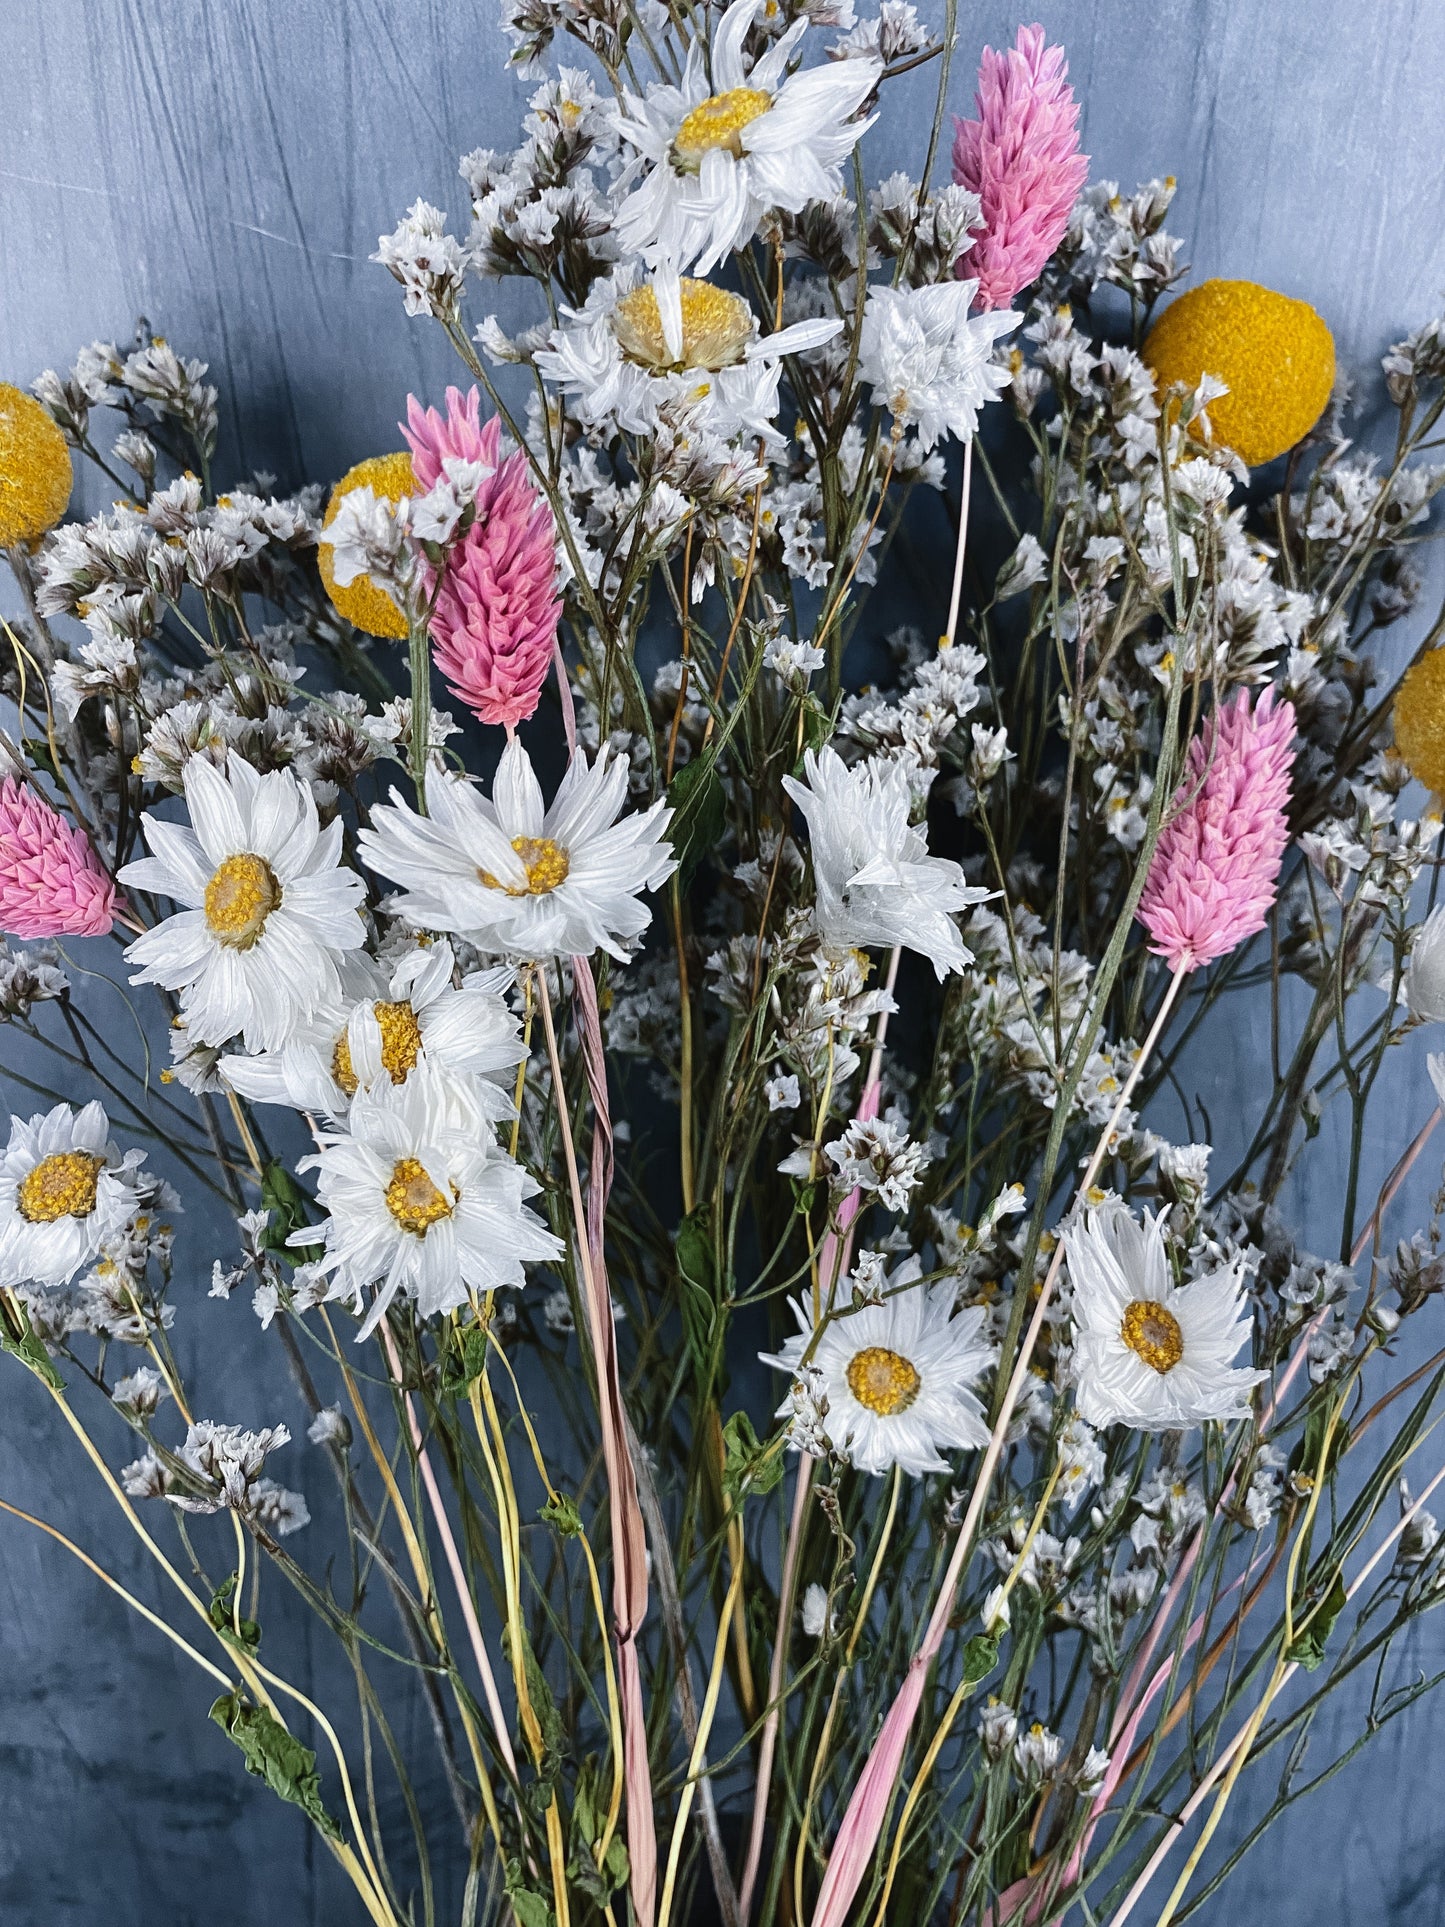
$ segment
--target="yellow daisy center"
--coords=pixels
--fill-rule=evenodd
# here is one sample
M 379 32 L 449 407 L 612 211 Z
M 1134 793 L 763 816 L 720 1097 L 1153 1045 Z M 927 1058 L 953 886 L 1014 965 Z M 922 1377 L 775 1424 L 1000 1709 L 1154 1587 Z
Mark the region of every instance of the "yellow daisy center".
M 697 172 L 707 151 L 724 149 L 737 158 L 742 158 L 741 130 L 770 109 L 773 97 L 764 89 L 739 87 L 709 97 L 689 112 L 680 125 L 672 147 L 676 162 L 684 171 Z
M 364 575 L 343 586 L 334 577 L 334 549 L 324 541 L 317 550 L 322 585 L 333 605 L 351 624 L 371 635 L 394 640 L 405 639 L 407 632 L 406 617 L 389 595 Z M 324 527 L 330 528 L 345 495 L 358 487 L 370 486 L 377 497 L 393 502 L 417 492 L 409 453 L 405 450 L 366 459 L 349 470 L 334 487 L 324 519 Z
M 216 868 L 205 890 L 204 910 L 208 928 L 223 946 L 247 950 L 259 939 L 268 917 L 281 904 L 281 888 L 267 861 L 252 853 L 240 853 L 227 858 Z
M 1181 1361 L 1184 1349 L 1182 1332 L 1177 1319 L 1167 1308 L 1155 1301 L 1134 1300 L 1127 1307 L 1121 1327 L 1121 1335 L 1126 1345 L 1160 1376 L 1166 1374 Z
M 908 1359 L 887 1347 L 871 1346 L 859 1351 L 848 1364 L 846 1375 L 849 1388 L 858 1402 L 879 1416 L 895 1416 L 907 1411 L 917 1399 L 921 1386 L 920 1374 Z
M 713 372 L 740 361 L 753 332 L 752 314 L 743 298 L 705 282 L 685 277 L 680 281 L 683 339 L 681 356 L 674 360 L 665 339 L 655 289 L 649 282 L 620 298 L 614 311 L 613 330 L 626 358 L 654 372 L 703 368 Z
M 1161 394 L 1176 381 L 1194 389 L 1206 372 L 1225 382 L 1230 392 L 1208 404 L 1208 416 L 1216 438 L 1252 466 L 1263 464 L 1297 444 L 1313 427 L 1329 401 L 1335 370 L 1334 342 L 1328 326 L 1312 306 L 1251 282 L 1212 278 L 1169 304 L 1140 350 Z
M 72 1150 L 47 1156 L 28 1173 L 19 1186 L 17 1202 L 21 1215 L 30 1223 L 52 1223 L 65 1216 L 86 1218 L 95 1210 L 98 1176 L 104 1165 L 104 1159 L 92 1153 Z
M 385 1202 L 394 1219 L 403 1229 L 423 1236 L 432 1224 L 451 1215 L 457 1198 L 447 1198 L 434 1184 L 418 1160 L 409 1157 L 396 1161 L 385 1195 Z
M 503 890 L 509 897 L 548 894 L 566 880 L 570 867 L 568 853 L 550 838 L 512 838 L 512 848 L 521 858 L 528 879 L 524 888 L 505 885 L 489 871 L 479 870 L 478 875 L 484 887 Z
M 71 455 L 63 433 L 42 405 L 33 397 L 9 384 L 0 383 L 0 549 L 32 545 L 60 521 L 68 504 L 72 486 Z
M 403 1084 L 415 1065 L 422 1046 L 420 1026 L 410 1001 L 378 1001 L 372 1006 L 382 1037 L 382 1064 L 394 1085 Z M 348 1097 L 354 1096 L 359 1084 L 352 1063 L 348 1034 L 344 1029 L 337 1039 L 332 1056 L 332 1075 Z
M 1445 648 L 1428 651 L 1405 675 L 1397 692 L 1394 707 L 1395 746 L 1414 776 L 1436 794 L 1445 793 Z

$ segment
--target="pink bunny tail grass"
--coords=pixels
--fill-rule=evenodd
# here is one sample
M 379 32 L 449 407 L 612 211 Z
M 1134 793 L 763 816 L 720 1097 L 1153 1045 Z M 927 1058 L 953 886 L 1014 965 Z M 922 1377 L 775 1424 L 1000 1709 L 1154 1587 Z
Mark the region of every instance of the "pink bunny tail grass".
M 478 423 L 479 397 L 474 387 L 464 399 L 456 388 L 447 389 L 447 418 L 409 398 L 406 434 L 418 487 L 429 490 L 442 475 L 448 459 L 482 464 L 489 472 L 476 496 L 476 520 L 452 548 L 430 622 L 434 658 L 452 693 L 483 721 L 513 728 L 534 714 L 553 656 L 562 605 L 556 590 L 556 542 L 552 512 L 534 488 L 522 451 L 501 459 L 499 420 Z
M 1294 711 L 1288 701 L 1275 704 L 1273 691 L 1267 689 L 1253 709 L 1245 690 L 1220 710 L 1190 746 L 1186 775 L 1175 798 L 1176 814 L 1160 834 L 1137 915 L 1151 937 L 1150 949 L 1175 968 L 1195 969 L 1222 957 L 1262 929 L 1276 897 L 1280 867 L 1289 839 L 1287 820 L 1295 728 Z
M 877 1846 L 921 1699 L 932 1656 L 924 1648 L 914 1657 L 904 1683 L 887 1716 L 853 1792 L 835 1840 L 810 1927 L 842 1927 Z
M 1072 209 L 1087 177 L 1088 158 L 1079 152 L 1078 105 L 1068 83 L 1064 48 L 1046 46 L 1042 26 L 1020 27 L 1015 47 L 1004 52 L 984 48 L 975 102 L 979 119 L 955 121 L 953 179 L 979 196 L 984 224 L 957 265 L 958 277 L 978 280 L 977 306 L 984 309 L 1006 308 L 1018 292 L 1036 279 L 1064 236 Z
M 64 935 L 103 936 L 113 928 L 116 903 L 114 884 L 101 866 L 89 841 L 30 786 L 7 777 L 0 785 L 0 930 L 27 941 Z

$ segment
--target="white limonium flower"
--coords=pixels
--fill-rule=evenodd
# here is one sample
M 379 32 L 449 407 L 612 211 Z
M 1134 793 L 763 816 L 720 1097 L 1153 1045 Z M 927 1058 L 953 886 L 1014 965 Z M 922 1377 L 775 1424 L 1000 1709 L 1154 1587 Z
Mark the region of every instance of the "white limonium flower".
M 420 1061 L 455 1078 L 476 1080 L 472 1096 L 490 1119 L 511 1115 L 512 1098 L 501 1082 L 524 1056 L 517 1019 L 504 1000 L 514 976 L 506 969 L 474 973 L 458 989 L 453 986 L 454 954 L 445 939 L 409 950 L 389 975 L 368 956 L 343 961 L 339 996 L 325 1000 L 278 1051 L 222 1059 L 218 1070 L 234 1089 L 251 1100 L 344 1117 L 354 1095 L 384 1077 L 400 1085 Z
M 939 978 L 967 967 L 972 958 L 952 917 L 989 896 L 988 890 L 966 884 L 959 864 L 929 855 L 925 833 L 909 824 L 911 793 L 906 767 L 895 761 L 872 759 L 849 768 L 831 747 L 805 753 L 806 784 L 784 777 L 784 786 L 807 818 L 812 848 L 818 925 L 825 942 L 834 949 L 901 944 L 929 957 Z
M 800 1329 L 775 1355 L 763 1354 L 763 1361 L 796 1378 L 806 1358 L 826 1399 L 825 1428 L 832 1447 L 860 1470 L 877 1475 L 896 1465 L 913 1476 L 950 1469 L 941 1452 L 983 1446 L 989 1436 L 981 1405 L 971 1389 L 995 1355 L 982 1336 L 983 1311 L 972 1307 L 953 1316 L 954 1288 L 946 1284 L 929 1290 L 918 1286 L 900 1291 L 880 1303 L 829 1321 L 814 1347 L 812 1318 L 799 1300 L 790 1301 Z M 917 1260 L 909 1260 L 890 1280 L 895 1287 L 917 1276 Z M 777 1416 L 791 1416 L 794 1404 L 789 1398 Z
M 977 430 L 979 410 L 1009 384 L 1010 372 L 992 360 L 993 343 L 1016 326 L 1020 316 L 1008 310 L 969 313 L 977 282 L 951 280 L 914 289 L 874 286 L 868 292 L 860 338 L 860 372 L 900 428 L 915 426 L 924 452 L 947 435 L 968 442 Z
M 1231 1363 L 1251 1335 L 1238 1259 L 1179 1288 L 1172 1283 L 1159 1215 L 1137 1220 L 1123 1202 L 1114 1201 L 1073 1221 L 1064 1232 L 1075 1328 L 1073 1363 L 1079 1415 L 1092 1427 L 1120 1423 L 1141 1430 L 1186 1429 L 1247 1414 L 1249 1393 L 1268 1374 Z
M 77 1112 L 64 1103 L 24 1120 L 12 1115 L 9 1141 L 0 1159 L 0 1285 L 61 1286 L 100 1254 L 104 1241 L 124 1228 L 136 1211 L 136 1174 L 144 1156 L 138 1149 L 122 1155 L 110 1138 L 107 1116 L 100 1102 L 91 1102 Z
M 150 856 L 129 863 L 119 875 L 129 887 L 170 898 L 186 907 L 133 942 L 124 955 L 140 967 L 130 980 L 179 992 L 188 1034 L 197 1043 L 219 1045 L 240 1034 L 248 1051 L 275 1050 L 321 1002 L 339 990 L 338 961 L 364 942 L 362 879 L 340 865 L 343 826 L 339 818 L 321 829 L 310 788 L 287 769 L 261 775 L 232 752 L 224 774 L 204 756 L 193 756 L 184 767 L 184 786 L 191 827 L 169 823 L 148 813 L 142 819 Z
M 470 1292 L 522 1285 L 524 1263 L 554 1259 L 562 1245 L 524 1201 L 540 1186 L 497 1145 L 491 1126 L 465 1087 L 419 1067 L 398 1087 L 385 1078 L 355 1096 L 345 1130 L 322 1136 L 320 1151 L 297 1167 L 316 1171 L 318 1201 L 328 1214 L 318 1271 L 332 1276 L 330 1297 L 350 1299 L 359 1313 L 370 1285 L 380 1287 L 365 1316 L 358 1337 L 368 1337 L 398 1293 L 414 1300 L 423 1318 L 449 1311 L 467 1302 Z M 291 1235 L 293 1245 L 315 1244 L 318 1230 L 305 1226 Z
M 616 133 L 635 156 L 620 182 L 630 189 L 617 214 L 622 250 L 706 272 L 751 238 L 761 215 L 771 207 L 798 213 L 811 201 L 828 201 L 842 192 L 839 166 L 873 120 L 852 121 L 882 74 L 882 62 L 872 56 L 845 60 L 788 75 L 788 67 L 808 22 L 801 16 L 749 70 L 744 64 L 743 42 L 765 0 L 734 0 L 718 23 L 710 53 L 694 39 L 680 86 L 653 85 L 642 98 L 625 91 L 623 109 L 613 117 Z
M 1424 1021 L 1435 1022 L 1445 1021 L 1445 905 L 1436 908 L 1414 932 L 1405 982 L 1406 1001 L 1411 1014 Z
M 772 425 L 779 409 L 780 358 L 823 345 L 837 335 L 843 323 L 836 319 L 808 319 L 763 337 L 756 317 L 744 298 L 703 280 L 680 276 L 667 264 L 645 279 L 634 263 L 595 284 L 583 309 L 568 311 L 534 359 L 542 375 L 572 397 L 578 418 L 591 427 L 610 422 L 628 433 L 651 433 L 663 405 L 683 405 L 699 426 L 724 438 L 780 440 Z
M 599 948 L 625 961 L 625 942 L 642 934 L 652 917 L 640 894 L 658 888 L 677 867 L 665 833 L 672 813 L 660 799 L 644 812 L 621 815 L 628 788 L 629 758 L 603 750 L 593 764 L 576 754 L 549 810 L 526 751 L 515 738 L 503 752 L 490 799 L 462 777 L 439 772 L 428 781 L 428 817 L 420 817 L 393 791 L 391 804 L 376 807 L 358 842 L 371 868 L 405 886 L 394 907 L 419 928 L 464 933 L 477 947 L 531 962 L 558 955 L 590 955 Z

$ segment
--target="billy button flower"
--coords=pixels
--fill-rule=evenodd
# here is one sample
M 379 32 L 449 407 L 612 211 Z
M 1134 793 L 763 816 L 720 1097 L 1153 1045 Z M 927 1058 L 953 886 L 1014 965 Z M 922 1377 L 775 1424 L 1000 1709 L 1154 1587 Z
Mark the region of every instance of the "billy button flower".
M 1334 342 L 1327 324 L 1310 305 L 1248 281 L 1211 279 L 1173 301 L 1152 328 L 1140 352 L 1161 393 L 1175 383 L 1194 389 L 1206 373 L 1225 383 L 1230 392 L 1209 404 L 1209 419 L 1216 437 L 1251 467 L 1263 464 L 1296 445 L 1313 427 L 1328 404 L 1335 373 Z
M 1414 664 L 1401 681 L 1394 703 L 1394 745 L 1415 778 L 1436 794 L 1445 795 L 1445 649 L 1431 649 Z
M 40 403 L 14 386 L 0 383 L 0 549 L 32 546 L 60 521 L 69 502 L 72 485 L 71 455 L 62 431 Z
M 333 549 L 324 544 L 317 550 L 323 587 L 334 606 L 351 624 L 372 636 L 402 641 L 408 635 L 406 617 L 389 595 L 363 574 L 343 585 L 336 580 Z M 352 490 L 369 486 L 377 497 L 393 502 L 417 492 L 410 453 L 400 451 L 366 459 L 353 466 L 333 488 L 324 519 L 324 527 L 330 529 L 344 497 Z

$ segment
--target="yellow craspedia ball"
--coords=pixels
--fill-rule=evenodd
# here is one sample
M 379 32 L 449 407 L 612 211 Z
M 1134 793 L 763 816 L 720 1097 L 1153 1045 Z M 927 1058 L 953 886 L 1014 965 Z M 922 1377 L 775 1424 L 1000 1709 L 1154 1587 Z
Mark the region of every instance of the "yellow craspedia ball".
M 355 626 L 374 636 L 399 640 L 407 636 L 406 619 L 393 599 L 364 575 L 343 586 L 335 582 L 333 549 L 325 543 L 318 549 L 320 573 L 327 595 L 340 613 Z M 363 460 L 348 471 L 333 489 L 323 522 L 328 529 L 336 516 L 342 498 L 350 491 L 368 485 L 377 496 L 393 502 L 416 492 L 410 454 L 402 451 Z
M 1208 404 L 1208 416 L 1216 438 L 1252 466 L 1263 464 L 1294 446 L 1315 425 L 1329 401 L 1335 370 L 1334 342 L 1327 324 L 1310 305 L 1251 282 L 1213 278 L 1170 303 L 1151 330 L 1140 351 L 1161 392 L 1175 382 L 1193 388 L 1206 372 L 1227 384 L 1228 394 Z
M 1394 710 L 1395 746 L 1414 776 L 1430 790 L 1445 796 L 1445 647 L 1429 650 L 1405 675 L 1396 694 Z
M 71 454 L 62 431 L 37 400 L 10 384 L 0 383 L 0 549 L 32 545 L 59 522 L 68 504 L 72 486 Z

